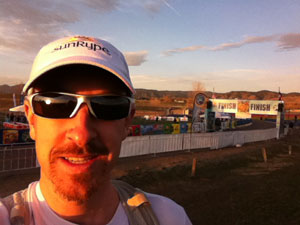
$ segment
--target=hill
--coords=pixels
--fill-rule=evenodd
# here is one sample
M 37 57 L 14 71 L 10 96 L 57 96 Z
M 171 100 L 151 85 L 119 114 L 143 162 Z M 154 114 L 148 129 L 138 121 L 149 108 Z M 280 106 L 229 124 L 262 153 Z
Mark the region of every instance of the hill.
M 4 84 L 6 85 L 0 85 L 0 94 L 11 94 L 15 93 L 16 94 L 20 94 L 22 91 L 22 89 L 24 85 L 22 84 L 15 85 L 11 86 Z
M 216 98 L 225 99 L 236 99 L 234 98 L 242 99 L 255 100 L 253 99 L 260 100 L 277 100 L 278 98 L 278 92 L 275 92 L 266 90 L 262 90 L 262 91 L 255 92 L 243 91 L 232 91 L 224 93 L 215 93 Z M 192 95 L 192 91 L 162 91 L 154 90 L 140 89 L 136 89 L 136 93 L 135 98 L 139 100 L 144 99 L 158 98 L 162 98 L 166 96 L 173 98 L 188 98 Z M 291 93 L 282 93 L 283 98 L 284 97 L 290 97 L 294 96 L 296 97 L 300 97 L 300 93 L 294 92 Z M 212 92 L 204 92 L 209 98 L 212 96 Z
M 166 108 L 174 107 L 185 108 L 191 108 L 193 100 L 193 91 L 164 91 L 144 89 L 136 89 L 136 93 L 135 97 L 137 101 L 137 109 L 139 116 L 146 113 L 153 114 L 148 112 L 153 112 L 156 114 L 160 114 L 166 111 Z M 278 100 L 278 93 L 276 92 L 266 90 L 262 90 L 257 92 L 241 91 L 232 91 L 224 93 L 215 93 L 216 98 L 225 99 L 232 99 L 239 98 L 237 99 L 262 100 Z M 0 85 L 0 111 L 5 112 L 11 107 L 13 107 L 13 103 L 12 96 L 14 92 L 16 94 L 17 102 L 18 103 L 20 98 L 20 94 L 22 90 L 23 86 L 22 84 L 18 85 L 11 86 L 7 85 Z M 285 102 L 285 109 L 300 109 L 300 93 L 293 92 L 291 93 L 282 93 L 282 98 Z M 209 98 L 212 96 L 212 92 L 204 92 Z M 182 103 L 175 102 L 175 100 L 181 100 Z
M 239 91 L 232 91 L 224 93 L 215 93 L 216 98 L 229 99 L 236 99 L 234 98 L 243 99 L 250 99 L 265 100 L 278 99 L 278 92 L 275 92 L 266 90 L 262 90 L 257 92 Z M 135 98 L 139 100 L 144 99 L 162 98 L 166 96 L 173 98 L 190 98 L 192 91 L 169 91 L 165 90 L 159 91 L 161 90 L 141 89 L 136 89 L 136 93 Z M 0 85 L 0 95 L 7 94 L 12 94 L 14 93 L 18 95 L 20 94 L 24 85 L 20 84 L 11 86 L 4 84 L 6 85 Z M 296 92 L 289 93 L 282 93 L 283 97 L 290 97 L 295 96 L 300 97 L 300 93 Z M 212 92 L 204 92 L 208 97 L 212 97 Z

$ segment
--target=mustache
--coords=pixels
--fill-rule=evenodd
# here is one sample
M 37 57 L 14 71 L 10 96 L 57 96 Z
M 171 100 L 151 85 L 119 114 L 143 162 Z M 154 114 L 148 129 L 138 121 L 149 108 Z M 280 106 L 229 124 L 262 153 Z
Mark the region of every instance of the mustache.
M 71 143 L 58 146 L 54 147 L 51 151 L 51 156 L 54 157 L 59 157 L 65 155 L 108 155 L 109 153 L 109 149 L 108 151 L 107 147 L 102 144 L 92 142 L 82 147 L 79 146 L 74 143 Z

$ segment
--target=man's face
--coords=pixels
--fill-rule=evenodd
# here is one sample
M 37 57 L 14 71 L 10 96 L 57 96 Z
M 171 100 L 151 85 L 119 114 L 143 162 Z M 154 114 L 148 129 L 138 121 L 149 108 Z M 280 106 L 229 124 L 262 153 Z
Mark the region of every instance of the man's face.
M 101 120 L 96 118 L 91 115 L 86 104 L 82 104 L 77 113 L 73 118 L 59 119 L 53 119 L 43 118 L 34 114 L 28 102 L 24 102 L 31 131 L 31 136 L 36 142 L 36 149 L 37 157 L 41 167 L 41 183 L 53 185 L 56 193 L 68 200 L 80 202 L 84 202 L 104 184 L 110 180 L 110 173 L 119 155 L 122 141 L 126 136 L 134 112 L 127 118 L 116 120 Z M 110 79 L 101 78 L 100 80 L 88 79 L 74 78 L 68 80 L 68 82 L 63 82 L 66 86 L 59 90 L 70 93 L 88 95 L 115 94 L 124 95 L 119 86 Z

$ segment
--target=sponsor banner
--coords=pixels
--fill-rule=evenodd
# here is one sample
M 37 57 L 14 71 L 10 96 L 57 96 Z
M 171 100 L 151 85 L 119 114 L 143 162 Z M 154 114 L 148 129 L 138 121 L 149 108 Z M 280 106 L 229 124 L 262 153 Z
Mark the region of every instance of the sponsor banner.
M 215 129 L 215 112 L 212 111 L 207 109 L 205 114 L 206 128 L 206 129 L 208 132 L 216 130 Z
M 195 96 L 194 100 L 193 109 L 192 121 L 194 122 L 198 122 L 200 118 L 199 116 L 201 112 L 202 111 L 200 107 L 205 103 L 207 98 L 206 97 L 204 94 L 200 93 L 199 93 Z
M 233 121 L 231 121 L 231 127 L 232 129 L 236 129 L 237 121 L 235 120 Z
M 251 114 L 255 114 L 272 115 L 277 115 L 278 111 L 278 104 L 282 101 L 267 101 L 251 100 L 250 103 L 249 107 L 249 111 Z
M 247 117 L 250 118 L 249 115 L 244 114 L 246 113 L 250 114 L 271 115 L 277 115 L 278 108 L 278 104 L 283 102 L 284 101 L 268 100 L 247 100 L 227 99 L 210 99 L 211 102 L 212 100 L 213 106 L 212 111 L 216 112 L 235 113 L 243 113 L 239 115 L 243 118 Z
M 153 127 L 153 134 L 163 134 L 164 132 L 164 125 L 162 124 L 155 124 Z
M 3 130 L 3 144 L 10 144 L 17 143 L 19 138 L 18 130 Z
M 164 125 L 164 134 L 172 134 L 173 130 L 173 128 L 172 124 L 167 123 L 165 124 Z
M 248 100 L 238 100 L 238 105 L 237 112 L 240 113 L 249 113 L 249 104 L 250 104 Z
M 213 104 L 212 111 L 217 112 L 234 113 L 238 112 L 237 111 L 238 100 L 234 99 L 210 99 L 210 102 L 211 100 Z
M 19 130 L 19 142 L 25 143 L 26 142 L 32 142 L 34 141 L 30 138 L 29 129 L 25 129 L 27 130 Z
M 18 130 L 16 129 L 1 129 L 0 132 L 0 144 L 7 144 L 22 143 L 26 143 L 35 142 L 30 138 L 29 129 Z
M 251 114 L 246 112 L 238 112 L 235 114 L 235 118 L 238 119 L 250 119 L 251 118 Z
M 192 123 L 188 123 L 188 133 L 191 133 L 192 131 Z
M 141 134 L 141 126 L 139 125 L 133 125 L 129 127 L 129 136 L 140 136 Z
M 187 133 L 188 131 L 188 127 L 189 129 L 188 123 L 181 123 L 180 126 L 180 133 Z
M 153 134 L 153 125 L 142 125 L 141 127 L 141 131 L 142 135 L 149 135 Z
M 3 122 L 3 126 L 4 128 L 13 129 L 29 129 L 29 125 L 24 123 L 16 122 Z
M 277 115 L 276 121 L 277 135 L 277 139 L 281 138 L 284 134 L 284 118 L 285 112 L 284 114 L 284 109 L 282 109 L 281 112 L 280 111 Z
M 201 125 L 200 127 L 201 123 L 202 122 L 194 122 L 192 126 L 193 133 L 197 133 L 201 132 Z
M 172 134 L 179 134 L 180 132 L 180 124 L 172 124 L 173 130 Z

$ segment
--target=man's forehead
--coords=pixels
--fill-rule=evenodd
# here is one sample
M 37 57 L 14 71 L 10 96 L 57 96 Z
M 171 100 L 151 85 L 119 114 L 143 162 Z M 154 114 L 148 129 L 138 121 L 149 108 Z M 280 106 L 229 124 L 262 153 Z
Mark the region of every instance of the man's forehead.
M 64 67 L 53 70 L 44 75 L 34 84 L 35 92 L 46 91 L 58 91 L 74 93 L 82 92 L 87 91 L 96 91 L 108 93 L 115 93 L 119 94 L 126 95 L 128 88 L 119 79 L 109 72 L 95 67 L 87 66 L 77 66 L 73 65 L 73 66 Z

